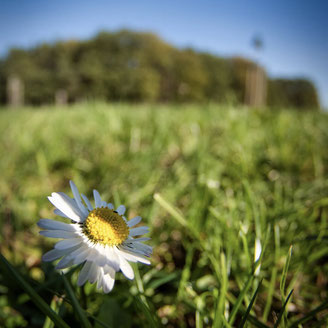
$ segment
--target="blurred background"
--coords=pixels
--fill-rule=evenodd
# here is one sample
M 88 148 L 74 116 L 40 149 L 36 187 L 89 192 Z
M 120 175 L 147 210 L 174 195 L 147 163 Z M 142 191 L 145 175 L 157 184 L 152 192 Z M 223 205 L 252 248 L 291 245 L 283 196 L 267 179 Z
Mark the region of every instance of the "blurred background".
M 55 327 L 31 291 L 36 292 L 46 303 L 45 307 L 71 327 L 160 327 L 313 327 L 328 327 L 328 114 L 328 44 L 327 1 L 220 1 L 216 0 L 118 1 L 31 1 L 1 0 L 0 8 L 0 327 Z M 69 268 L 66 276 L 83 310 L 77 313 L 72 297 L 54 263 L 43 263 L 40 256 L 54 247 L 55 239 L 41 237 L 36 222 L 41 218 L 57 219 L 47 198 L 52 192 L 65 192 L 71 196 L 68 180 L 73 180 L 81 192 L 92 199 L 92 190 L 97 189 L 105 201 L 127 207 L 127 219 L 140 215 L 151 230 L 149 243 L 154 250 L 150 266 L 135 266 L 136 280 L 128 281 L 118 272 L 113 291 L 106 296 L 91 283 L 80 289 L 76 284 L 79 267 Z M 16 275 L 21 276 L 30 288 L 28 293 Z M 81 318 L 81 312 L 91 321 L 89 326 Z
M 201 3 L 194 1 L 155 3 L 148 1 L 124 1 L 118 4 L 110 1 L 99 1 L 95 4 L 85 1 L 57 1 L 49 4 L 42 1 L 20 2 L 4 0 L 1 5 L 0 70 L 0 104 L 25 105 L 56 104 L 94 100 L 136 102 L 209 102 L 239 104 L 276 108 L 280 106 L 315 109 L 328 106 L 328 70 L 325 59 L 328 49 L 326 13 L 328 9 L 326 1 L 316 1 L 312 4 L 305 1 L 277 1 L 265 4 L 261 1 L 243 2 L 205 1 Z

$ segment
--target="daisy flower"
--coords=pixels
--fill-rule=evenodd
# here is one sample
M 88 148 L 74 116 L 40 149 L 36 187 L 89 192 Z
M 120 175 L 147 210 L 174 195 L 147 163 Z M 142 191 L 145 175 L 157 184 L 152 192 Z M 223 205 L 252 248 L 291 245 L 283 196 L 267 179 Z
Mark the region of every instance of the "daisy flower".
M 97 190 L 93 191 L 95 207 L 93 207 L 87 197 L 79 192 L 75 184 L 70 180 L 71 189 L 74 197 L 72 198 L 61 192 L 55 193 L 48 197 L 49 201 L 56 207 L 54 213 L 64 218 L 70 219 L 72 223 L 65 223 L 49 219 L 40 219 L 37 225 L 43 229 L 40 234 L 47 237 L 63 239 L 56 243 L 53 249 L 42 256 L 43 261 L 51 261 L 61 258 L 55 269 L 63 269 L 73 265 L 84 263 L 78 278 L 78 285 L 82 286 L 87 280 L 91 283 L 97 282 L 97 288 L 102 288 L 105 293 L 110 292 L 114 285 L 116 272 L 121 270 L 128 279 L 134 279 L 134 272 L 128 261 L 150 264 L 148 258 L 152 252 L 152 248 L 142 243 L 150 238 L 143 237 L 135 238 L 149 232 L 147 226 L 133 227 L 141 221 L 141 217 L 137 216 L 128 221 L 124 218 L 125 208 L 122 204 L 115 211 L 112 204 L 102 200 Z

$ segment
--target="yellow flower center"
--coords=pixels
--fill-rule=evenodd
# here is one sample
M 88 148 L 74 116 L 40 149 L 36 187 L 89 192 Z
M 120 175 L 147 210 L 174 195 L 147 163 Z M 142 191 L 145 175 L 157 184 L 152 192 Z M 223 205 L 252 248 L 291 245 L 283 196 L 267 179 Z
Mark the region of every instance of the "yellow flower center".
M 100 243 L 106 245 L 113 246 L 122 244 L 126 240 L 129 235 L 129 229 L 123 218 L 116 212 L 107 208 L 97 208 L 91 211 L 88 216 L 84 223 L 83 230 L 90 240 L 96 243 Z

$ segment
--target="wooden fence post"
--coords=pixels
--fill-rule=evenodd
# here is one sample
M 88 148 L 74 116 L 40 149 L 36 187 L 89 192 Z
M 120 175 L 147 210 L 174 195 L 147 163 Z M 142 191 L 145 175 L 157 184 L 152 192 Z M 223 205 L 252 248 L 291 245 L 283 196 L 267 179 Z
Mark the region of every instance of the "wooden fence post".
M 251 64 L 247 69 L 246 75 L 245 94 L 245 104 L 249 106 L 256 107 L 265 107 L 266 103 L 267 87 L 267 79 L 265 70 L 260 66 L 256 64 Z
M 11 107 L 16 107 L 23 106 L 24 104 L 24 85 L 22 81 L 19 77 L 15 75 L 12 75 L 8 77 L 7 82 L 7 104 Z
M 55 93 L 55 103 L 58 107 L 59 106 L 67 105 L 68 101 L 68 94 L 66 90 L 64 89 L 58 89 Z

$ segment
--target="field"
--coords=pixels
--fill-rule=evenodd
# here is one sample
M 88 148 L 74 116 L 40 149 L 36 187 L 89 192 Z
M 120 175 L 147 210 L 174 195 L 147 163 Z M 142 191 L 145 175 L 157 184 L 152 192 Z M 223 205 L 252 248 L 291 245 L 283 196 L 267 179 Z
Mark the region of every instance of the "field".
M 108 105 L 97 103 L 62 108 L 48 107 L 17 110 L 0 109 L 0 173 L 1 255 L 0 268 L 0 327 L 53 327 L 52 321 L 44 315 L 50 309 L 41 304 L 34 292 L 70 327 L 231 327 L 323 327 L 328 325 L 328 114 L 283 110 L 275 112 L 213 106 L 179 105 Z M 67 279 L 54 270 L 54 264 L 40 261 L 42 254 L 53 247 L 56 240 L 40 236 L 37 221 L 41 218 L 56 218 L 47 197 L 54 191 L 62 191 L 71 195 L 68 180 L 73 180 L 81 192 L 91 198 L 93 188 L 97 189 L 105 200 L 116 205 L 125 204 L 129 219 L 139 214 L 150 228 L 150 245 L 154 248 L 150 266 L 140 264 L 134 267 L 136 278 L 130 282 L 119 272 L 112 292 L 106 295 L 88 283 L 80 289 L 76 284 L 79 268 L 68 270 Z

